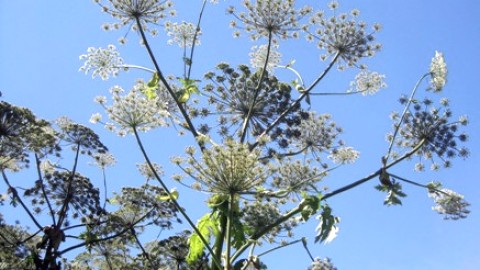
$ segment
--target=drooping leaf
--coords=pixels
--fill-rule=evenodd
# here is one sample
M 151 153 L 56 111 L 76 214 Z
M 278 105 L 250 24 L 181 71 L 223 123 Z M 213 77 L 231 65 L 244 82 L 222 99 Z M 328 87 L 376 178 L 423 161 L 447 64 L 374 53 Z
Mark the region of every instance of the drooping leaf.
M 218 228 L 219 224 L 218 215 L 214 215 L 210 213 L 208 213 L 198 220 L 196 226 L 201 234 L 208 244 L 210 243 L 210 239 L 212 235 L 218 235 Z M 205 246 L 200 237 L 195 231 L 190 237 L 188 243 L 189 241 L 189 253 L 187 257 L 187 262 L 190 264 L 194 263 L 202 256 Z
M 317 233 L 315 237 L 315 243 L 320 242 L 318 241 L 322 242 L 326 241 L 327 242 L 332 240 L 336 235 L 332 235 L 332 233 L 336 233 L 335 226 L 340 221 L 339 218 L 332 215 L 332 210 L 329 206 L 328 204 L 324 204 L 323 206 L 322 204 L 322 212 L 320 216 L 317 217 L 320 221 L 320 222 L 316 229 Z

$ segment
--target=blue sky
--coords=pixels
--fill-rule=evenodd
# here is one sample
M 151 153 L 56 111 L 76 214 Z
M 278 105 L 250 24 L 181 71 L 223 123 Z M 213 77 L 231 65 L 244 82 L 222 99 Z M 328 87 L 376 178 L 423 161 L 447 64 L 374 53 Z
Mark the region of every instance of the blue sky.
M 329 203 L 341 220 L 339 237 L 327 245 L 309 245 L 314 256 L 331 257 L 338 269 L 440 269 L 478 269 L 480 262 L 478 255 L 480 218 L 478 178 L 480 113 L 477 104 L 480 97 L 478 86 L 480 55 L 480 24 L 478 18 L 480 2 L 472 0 L 459 2 L 427 0 L 422 1 L 376 0 L 340 1 L 340 10 L 361 9 L 360 17 L 368 23 L 382 23 L 383 29 L 377 36 L 384 49 L 372 59 L 366 61 L 371 69 L 385 74 L 389 88 L 371 97 L 325 97 L 314 99 L 313 108 L 320 113 L 329 112 L 345 132 L 343 138 L 361 152 L 361 158 L 356 164 L 337 170 L 324 181 L 332 190 L 354 181 L 378 169 L 381 155 L 385 154 L 388 145 L 383 138 L 392 126 L 388 116 L 392 110 L 402 110 L 397 101 L 400 94 L 409 94 L 418 78 L 428 71 L 430 61 L 437 49 L 444 53 L 449 71 L 448 83 L 442 94 L 450 99 L 454 116 L 469 115 L 470 123 L 466 130 L 470 136 L 468 144 L 471 154 L 467 160 L 455 159 L 453 168 L 437 172 L 413 173 L 413 161 L 396 168 L 391 172 L 422 183 L 437 180 L 443 181 L 444 185 L 464 195 L 471 204 L 471 214 L 467 219 L 458 221 L 444 221 L 441 216 L 431 210 L 432 203 L 424 191 L 412 186 L 403 185 L 408 196 L 401 207 L 383 207 L 383 195 L 372 189 L 377 183 L 367 183 L 353 190 L 330 199 Z M 134 170 L 134 164 L 141 161 L 140 154 L 135 147 L 133 137 L 119 138 L 99 126 L 88 123 L 91 114 L 101 110 L 93 101 L 96 95 L 108 95 L 108 88 L 118 83 L 128 89 L 137 77 L 149 78 L 145 73 L 134 71 L 108 81 L 94 80 L 78 71 L 82 63 L 77 59 L 89 47 L 104 47 L 115 42 L 126 31 L 102 32 L 100 24 L 113 21 L 90 1 L 17 1 L 0 2 L 0 90 L 3 94 L 2 99 L 17 105 L 28 107 L 40 117 L 51 119 L 66 115 L 79 122 L 88 125 L 98 132 L 118 160 L 118 166 L 108 171 L 110 191 L 119 190 L 122 185 L 140 185 L 141 179 Z M 224 10 L 230 0 L 207 8 L 201 46 L 197 48 L 197 62 L 193 74 L 198 78 L 220 61 L 227 61 L 233 64 L 247 63 L 251 44 L 246 38 L 232 39 L 231 31 L 225 24 L 229 19 Z M 167 177 L 170 173 L 169 157 L 183 153 L 183 147 L 191 142 L 189 138 L 178 137 L 174 130 L 161 130 L 145 136 L 151 153 L 157 162 L 164 165 Z M 318 51 L 311 45 L 299 40 L 301 47 L 292 42 L 279 43 L 284 63 L 296 58 L 296 66 L 309 80 L 322 70 L 325 64 L 317 60 Z M 309 264 L 307 254 L 298 246 L 283 249 L 264 258 L 270 269 L 305 269 Z M 179 74 L 180 70 L 181 50 L 172 46 L 167 47 L 164 32 L 152 42 L 166 74 Z M 127 46 L 117 46 L 128 63 L 149 65 L 146 52 L 138 44 L 138 38 L 131 32 Z M 332 72 L 319 89 L 346 90 L 355 73 L 351 72 Z M 188 5 L 180 3 L 176 5 L 179 16 L 173 20 L 194 20 L 201 2 L 190 0 Z M 202 215 L 195 207 L 204 197 L 181 196 L 180 200 L 194 217 Z M 316 220 L 312 221 L 298 230 L 296 235 L 313 239 Z M 327 1 L 299 1 L 322 9 L 326 8 Z M 100 177 L 101 173 L 92 171 L 92 177 Z

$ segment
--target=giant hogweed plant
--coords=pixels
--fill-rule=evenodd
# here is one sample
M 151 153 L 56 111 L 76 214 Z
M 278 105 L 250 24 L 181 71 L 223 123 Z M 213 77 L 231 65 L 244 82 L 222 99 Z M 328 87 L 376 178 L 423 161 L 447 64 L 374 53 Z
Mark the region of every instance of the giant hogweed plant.
M 90 48 L 79 58 L 85 61 L 80 70 L 106 80 L 130 69 L 138 69 L 145 74 L 128 91 L 117 85 L 110 89 L 111 97 L 100 96 L 95 99 L 105 110 L 108 120 L 103 121 L 100 113 L 94 114 L 89 121 L 99 123 L 121 136 L 132 134 L 145 161 L 138 168 L 146 180 L 135 187 L 127 187 L 107 198 L 107 180 L 104 169 L 114 164 L 114 158 L 92 130 L 63 117 L 52 123 L 38 118 L 29 110 L 1 101 L 0 106 L 0 167 L 7 192 L 2 201 L 22 209 L 35 225 L 28 231 L 18 225 L 10 225 L 0 216 L 1 264 L 10 267 L 33 269 L 266 269 L 261 256 L 277 249 L 301 243 L 312 261 L 309 269 L 336 269 L 329 259 L 314 258 L 307 246 L 307 238 L 296 238 L 294 231 L 301 223 L 319 221 L 313 242 L 330 242 L 336 236 L 340 219 L 334 215 L 328 200 L 369 181 L 377 181 L 376 189 L 386 193 L 385 205 L 398 205 L 405 196 L 401 185 L 412 185 L 426 190 L 435 203 L 434 210 L 444 215 L 445 219 L 466 218 L 468 204 L 459 193 L 443 188 L 440 182 L 424 183 L 409 179 L 394 171 L 396 164 L 416 158 L 415 170 L 422 171 L 427 164 L 434 170 L 451 167 L 451 159 L 468 157 L 468 150 L 460 145 L 469 138 L 460 129 L 469 122 L 465 116 L 453 121 L 448 99 L 436 97 L 446 85 L 447 68 L 443 54 L 436 51 L 428 70 L 420 78 L 409 95 L 399 98 L 403 109 L 392 114 L 393 125 L 384 154 L 370 174 L 335 190 L 329 190 L 322 184 L 332 171 L 353 165 L 360 153 L 341 140 L 342 128 L 337 125 L 330 114 L 313 110 L 316 99 L 330 95 L 372 95 L 386 87 L 385 76 L 368 69 L 363 60 L 373 57 L 382 47 L 374 39 L 380 25 L 370 26 L 359 20 L 359 10 L 342 13 L 336 1 L 331 2 L 326 10 L 315 10 L 308 6 L 297 8 L 295 1 L 266 0 L 244 1 L 240 7 L 228 7 L 235 38 L 244 34 L 257 43 L 252 48 L 250 63 L 235 66 L 222 62 L 208 70 L 202 78 L 192 78 L 192 68 L 199 69 L 195 52 L 201 38 L 204 11 L 218 1 L 203 1 L 195 22 L 173 22 L 170 17 L 176 14 L 171 1 L 147 0 L 94 0 L 97 5 L 117 21 L 102 26 L 106 30 L 122 30 L 130 37 L 138 37 L 151 62 L 150 67 L 126 63 L 114 44 L 103 48 Z M 192 136 L 196 143 L 171 160 L 182 173 L 173 175 L 172 179 L 165 179 L 160 165 L 152 160 L 140 133 L 162 128 L 174 128 L 185 136 Z M 305 80 L 293 61 L 282 65 L 279 52 L 282 41 L 301 38 L 316 44 L 325 65 L 312 81 Z M 181 48 L 182 74 L 167 76 L 169 65 L 157 57 L 151 43 L 151 37 L 162 38 Z M 180 202 L 175 185 L 182 185 L 207 195 L 205 202 L 209 211 L 195 222 L 185 211 L 193 206 Z M 320 92 L 318 87 L 326 77 L 336 70 L 354 69 L 359 71 L 346 92 Z M 89 156 L 103 172 L 104 195 L 78 168 L 83 156 Z M 186 222 L 190 229 L 164 239 L 145 242 L 142 236 L 150 228 L 173 229 L 176 222 Z M 37 179 L 32 186 L 24 187 L 13 179 L 16 173 L 34 166 Z M 279 69 L 290 72 L 297 79 L 288 81 L 276 75 Z M 272 249 L 258 254 L 255 247 L 270 244 Z M 66 260 L 66 253 L 81 249 L 73 260 Z M 68 166 L 63 163 L 70 158 L 73 162 Z M 126 35 L 118 41 L 126 44 Z M 42 212 L 47 218 L 37 218 Z

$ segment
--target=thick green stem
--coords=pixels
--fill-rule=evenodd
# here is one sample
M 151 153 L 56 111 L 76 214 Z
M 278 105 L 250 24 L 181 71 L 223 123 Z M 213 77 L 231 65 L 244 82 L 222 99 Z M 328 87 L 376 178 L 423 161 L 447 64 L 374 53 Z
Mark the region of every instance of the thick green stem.
M 217 261 L 221 261 L 222 254 L 223 250 L 223 246 L 225 238 L 225 236 L 227 228 L 227 221 L 228 219 L 226 215 L 222 214 L 221 213 L 220 219 L 220 223 L 219 234 L 216 238 L 214 245 L 214 254 L 211 256 L 215 256 Z M 220 270 L 222 269 L 218 267 L 212 262 L 211 269 L 214 270 Z

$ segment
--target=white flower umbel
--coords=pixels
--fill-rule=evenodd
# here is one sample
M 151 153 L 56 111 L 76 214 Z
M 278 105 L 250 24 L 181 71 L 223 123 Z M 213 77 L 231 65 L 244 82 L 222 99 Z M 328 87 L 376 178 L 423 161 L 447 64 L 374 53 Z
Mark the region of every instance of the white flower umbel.
M 199 28 L 197 32 L 197 26 L 191 23 L 184 22 L 180 23 L 167 23 L 165 27 L 168 36 L 172 37 L 168 42 L 169 45 L 176 44 L 182 48 L 188 47 L 192 47 L 195 37 L 195 45 L 200 45 L 200 41 L 199 37 L 201 34 L 201 30 L 200 32 Z
M 386 76 L 381 74 L 374 72 L 364 70 L 357 74 L 354 81 L 351 82 L 349 92 L 356 92 L 361 93 L 365 96 L 366 95 L 372 95 L 376 93 L 381 89 L 388 87 L 384 80 Z
M 342 132 L 341 128 L 337 126 L 335 122 L 331 120 L 331 115 L 325 114 L 318 115 L 314 112 L 310 112 L 310 115 L 308 119 L 302 121 L 300 125 L 301 134 L 299 138 L 295 141 L 297 147 L 301 149 L 307 149 L 317 154 L 321 153 L 325 151 L 329 152 L 333 146 L 338 134 Z
M 170 115 L 166 109 L 166 104 L 157 97 L 153 98 L 148 98 L 139 90 L 144 85 L 138 84 L 125 95 L 121 95 L 125 92 L 121 87 L 115 86 L 110 90 L 112 94 L 113 103 L 110 107 L 102 103 L 101 104 L 107 112 L 109 117 L 115 124 L 107 123 L 106 125 L 110 131 L 115 131 L 120 135 L 124 135 L 133 132 L 133 128 L 139 131 L 146 131 L 161 126 L 168 126 L 167 119 Z
M 137 18 L 145 31 L 148 30 L 147 24 L 159 24 L 160 21 L 170 15 L 175 15 L 175 10 L 170 9 L 173 5 L 172 1 L 150 0 L 104 0 L 106 1 L 98 0 L 93 0 L 102 7 L 102 11 L 108 13 L 113 17 L 120 21 L 120 25 L 116 24 L 107 27 L 113 29 L 118 29 L 122 26 L 131 24 L 134 30 L 138 29 L 136 24 Z M 155 29 L 152 29 L 153 32 Z
M 340 147 L 342 148 L 334 149 L 332 150 L 330 155 L 327 157 L 330 159 L 335 163 L 338 164 L 350 164 L 355 162 L 359 157 L 359 152 L 355 150 L 351 147 Z
M 80 55 L 80 60 L 85 60 L 84 65 L 78 70 L 86 73 L 86 74 L 92 71 L 92 79 L 99 75 L 103 80 L 107 80 L 111 76 L 116 77 L 122 67 L 123 63 L 123 59 L 121 58 L 119 53 L 114 45 L 108 45 L 107 49 L 90 47 L 87 50 L 87 54 Z
M 156 178 L 154 172 L 153 172 L 147 162 L 142 164 L 137 164 L 137 168 L 139 171 L 147 180 Z M 161 176 L 163 175 L 163 171 L 161 165 L 157 164 L 158 163 L 153 163 L 152 165 L 157 175 Z
M 103 169 L 107 167 L 112 166 L 116 163 L 116 161 L 113 155 L 109 153 L 97 153 L 93 155 L 95 162 L 91 163 L 91 164 L 96 166 L 100 168 L 101 169 Z
M 430 190 L 428 196 L 434 199 L 435 205 L 432 209 L 437 212 L 444 215 L 446 219 L 451 219 L 456 220 L 461 218 L 465 218 L 470 211 L 467 208 L 470 204 L 464 200 L 464 196 L 453 191 L 448 189 L 444 188 L 440 190 Z
M 316 257 L 318 258 L 315 258 L 311 265 L 308 268 L 308 270 L 336 270 L 338 269 L 334 266 L 329 258 L 323 259 Z
M 435 55 L 432 59 L 430 66 L 431 81 L 431 86 L 435 93 L 436 92 L 440 92 L 443 88 L 446 83 L 447 69 L 446 63 L 443 54 L 437 51 L 436 50 Z
M 268 45 L 262 45 L 258 46 L 253 46 L 251 50 L 253 51 L 248 55 L 251 57 L 250 62 L 252 67 L 257 68 L 264 68 L 267 59 Z M 281 54 L 277 51 L 278 47 L 279 46 L 271 46 L 268 58 L 267 71 L 272 72 L 275 67 L 277 67 L 280 62 L 281 58 Z

